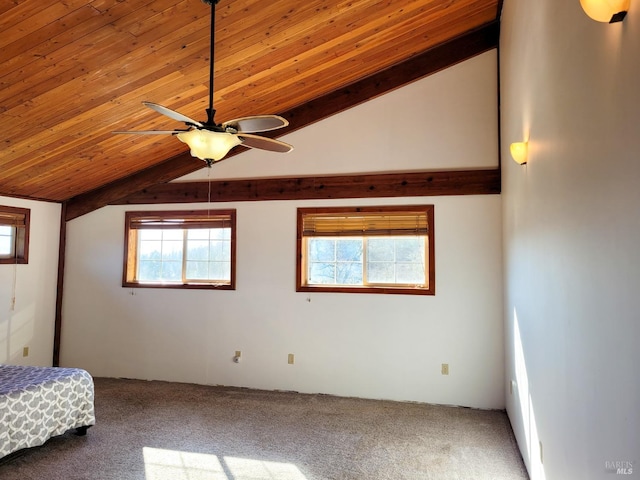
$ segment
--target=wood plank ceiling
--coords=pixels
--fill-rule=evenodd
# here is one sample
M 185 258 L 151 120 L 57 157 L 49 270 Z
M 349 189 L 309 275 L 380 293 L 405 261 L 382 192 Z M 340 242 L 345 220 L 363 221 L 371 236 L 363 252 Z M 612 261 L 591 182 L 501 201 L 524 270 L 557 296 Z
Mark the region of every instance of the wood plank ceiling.
M 119 192 L 121 197 L 152 182 L 165 182 L 203 166 L 202 162 L 186 154 L 186 146 L 170 136 L 113 135 L 112 130 L 171 129 L 182 126 L 140 105 L 143 100 L 159 103 L 204 122 L 208 92 L 210 7 L 199 0 L 67 0 L 49 3 L 32 0 L 17 0 L 0 2 L 0 127 L 3 133 L 0 155 L 0 195 L 65 202 L 135 178 L 164 164 L 163 169 Z M 292 114 L 290 131 L 319 118 L 323 112 L 303 118 L 299 113 L 306 107 L 339 91 L 470 33 L 497 24 L 500 0 L 307 0 L 273 0 L 267 3 L 256 0 L 221 0 L 216 9 L 215 102 L 217 122 L 248 115 L 269 113 Z M 166 167 L 174 157 L 181 168 Z M 105 201 L 117 199 L 113 192 Z

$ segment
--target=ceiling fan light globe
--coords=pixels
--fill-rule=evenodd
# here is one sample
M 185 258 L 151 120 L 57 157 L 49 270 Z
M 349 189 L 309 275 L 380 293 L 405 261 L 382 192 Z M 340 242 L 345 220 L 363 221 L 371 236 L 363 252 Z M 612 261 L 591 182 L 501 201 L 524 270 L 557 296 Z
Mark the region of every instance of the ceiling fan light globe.
M 215 132 L 207 130 L 201 130 L 195 129 L 177 134 L 178 139 L 187 144 L 190 148 L 192 156 L 199 158 L 205 161 L 209 159 L 217 161 L 222 159 L 234 147 L 242 143 L 241 139 L 236 135 L 224 132 Z

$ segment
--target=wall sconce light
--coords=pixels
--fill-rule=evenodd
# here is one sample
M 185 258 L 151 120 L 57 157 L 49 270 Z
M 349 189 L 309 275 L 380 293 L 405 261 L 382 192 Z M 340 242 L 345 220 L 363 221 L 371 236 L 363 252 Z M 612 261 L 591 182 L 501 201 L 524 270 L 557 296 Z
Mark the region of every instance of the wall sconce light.
M 630 0 L 580 0 L 581 5 L 586 14 L 595 21 L 602 22 L 614 23 L 622 21 L 625 17 L 628 11 L 630 4 Z
M 510 152 L 512 157 L 514 161 L 520 165 L 526 164 L 528 155 L 528 142 L 515 142 L 510 145 Z

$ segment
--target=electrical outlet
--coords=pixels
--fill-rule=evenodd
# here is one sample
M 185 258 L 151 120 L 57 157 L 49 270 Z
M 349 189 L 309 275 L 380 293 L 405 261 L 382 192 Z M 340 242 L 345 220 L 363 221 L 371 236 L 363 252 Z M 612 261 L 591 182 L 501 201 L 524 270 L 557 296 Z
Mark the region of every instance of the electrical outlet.
M 294 354 L 290 354 L 292 353 L 288 354 L 288 364 L 292 365 L 293 363 L 294 365 Z
M 442 375 L 449 375 L 449 365 L 445 363 L 443 363 L 441 367 L 441 371 Z
M 23 357 L 27 357 L 29 354 L 29 348 L 30 347 L 26 346 L 24 347 L 23 348 Z

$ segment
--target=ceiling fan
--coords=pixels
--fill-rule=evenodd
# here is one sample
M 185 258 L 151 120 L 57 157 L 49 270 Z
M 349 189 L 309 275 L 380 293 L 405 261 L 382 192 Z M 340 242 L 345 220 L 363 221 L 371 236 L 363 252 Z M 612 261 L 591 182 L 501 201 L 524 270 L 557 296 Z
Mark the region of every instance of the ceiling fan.
M 285 127 L 290 123 L 284 118 L 277 115 L 260 115 L 237 118 L 217 125 L 214 120 L 215 110 L 213 106 L 215 17 L 215 5 L 221 0 L 201 0 L 211 6 L 211 26 L 209 92 L 209 106 L 206 110 L 207 118 L 205 122 L 196 121 L 178 112 L 158 104 L 146 101 L 141 102 L 147 107 L 172 119 L 185 123 L 186 128 L 171 130 L 116 131 L 115 134 L 167 134 L 174 135 L 190 147 L 191 155 L 204 160 L 208 167 L 225 156 L 234 147 L 241 144 L 248 147 L 283 153 L 293 150 L 292 146 L 284 142 L 255 134 L 274 130 Z

